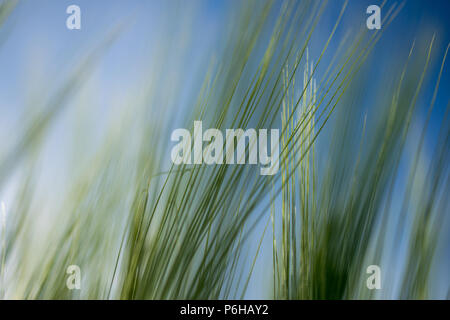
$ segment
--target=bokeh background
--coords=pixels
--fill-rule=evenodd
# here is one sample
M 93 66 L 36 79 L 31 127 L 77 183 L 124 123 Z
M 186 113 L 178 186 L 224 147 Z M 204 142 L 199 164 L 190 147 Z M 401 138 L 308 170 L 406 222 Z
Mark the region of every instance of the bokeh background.
M 443 60 L 450 42 L 449 1 L 311 1 L 127 1 L 3 0 L 0 33 L 0 197 L 6 206 L 6 222 L 2 229 L 2 297 L 17 299 L 250 298 L 378 298 L 391 299 L 419 298 L 448 299 L 450 285 L 449 182 L 449 64 Z M 287 143 L 279 175 L 258 178 L 256 167 L 173 168 L 170 158 L 170 132 L 177 127 L 191 128 L 196 118 L 217 128 L 279 128 L 296 141 Z M 65 287 L 66 267 L 72 264 L 80 265 L 83 277 L 81 290 L 70 291 Z M 366 8 L 373 3 L 382 6 L 382 30 L 366 30 Z M 382 272 L 382 289 L 371 291 L 365 287 L 367 265 L 380 265 Z M 81 7 L 81 30 L 66 29 L 66 8 L 73 3 Z M 294 132 L 293 126 L 306 118 L 304 133 Z M 317 106 L 317 112 L 311 119 L 305 115 L 306 109 Z

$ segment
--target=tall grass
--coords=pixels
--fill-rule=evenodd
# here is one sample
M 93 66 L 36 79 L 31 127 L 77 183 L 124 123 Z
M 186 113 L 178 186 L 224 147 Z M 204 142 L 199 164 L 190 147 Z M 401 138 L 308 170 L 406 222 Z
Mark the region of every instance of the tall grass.
M 344 2 L 316 57 L 312 57 L 309 47 L 327 7 L 327 2 L 311 1 L 245 1 L 230 13 L 221 48 L 206 70 L 193 76 L 202 85 L 189 87 L 189 108 L 179 110 L 179 94 L 187 86 L 179 74 L 190 48 L 178 46 L 168 40 L 161 42 L 143 90 L 139 95 L 132 95 L 107 117 L 105 134 L 87 146 L 83 133 L 94 136 L 96 131 L 87 125 L 92 115 L 85 108 L 87 83 L 104 55 L 128 30 L 121 27 L 115 29 L 79 62 L 63 82 L 52 87 L 53 94 L 39 111 L 27 116 L 10 149 L 2 151 L 0 167 L 0 184 L 5 187 L 12 179 L 18 187 L 7 210 L 5 247 L 2 251 L 2 285 L 7 299 L 215 299 L 245 297 L 261 250 L 272 252 L 273 279 L 266 280 L 267 293 L 277 299 L 374 298 L 365 287 L 365 265 L 380 264 L 384 270 L 392 263 L 391 255 L 397 252 L 392 236 L 404 232 L 408 245 L 398 287 L 387 289 L 381 297 L 427 298 L 433 253 L 441 240 L 438 232 L 449 206 L 444 192 L 448 187 L 448 111 L 445 115 L 431 162 L 425 167 L 422 159 L 429 116 L 414 150 L 407 180 L 399 171 L 410 133 L 411 124 L 432 56 L 434 36 L 424 53 L 413 48 L 401 57 L 407 61 L 401 69 L 391 71 L 396 87 L 376 100 L 377 116 L 366 115 L 351 101 L 365 89 L 362 74 L 373 48 L 402 7 L 394 5 L 384 8 L 383 29 L 369 33 L 365 27 L 352 36 L 336 39 L 349 3 Z M 203 165 L 170 165 L 168 154 L 171 131 L 178 126 L 193 129 L 193 120 L 202 120 L 205 128 L 280 128 L 280 174 L 271 177 L 261 176 L 255 166 Z M 65 141 L 63 153 L 67 153 L 65 184 L 53 197 L 38 173 L 45 165 L 45 150 L 54 126 L 64 114 L 72 115 L 66 129 L 74 131 L 73 141 Z M 81 290 L 68 290 L 66 269 L 69 265 L 79 265 L 82 272 Z M 160 36 L 178 43 L 186 35 L 183 25 Z M 393 195 L 402 194 L 401 210 L 393 210 Z M 272 228 L 272 249 L 263 245 L 263 239 Z M 319 78 L 317 71 L 326 58 L 331 62 Z M 430 109 L 431 114 L 439 89 L 437 79 Z M 0 20 L 11 9 L 3 4 L 0 8 Z M 393 192 L 398 183 L 407 187 L 404 193 Z M 446 52 L 441 61 L 440 78 L 445 69 Z M 255 233 L 258 240 L 255 251 L 247 251 L 255 241 Z M 330 44 L 337 42 L 337 50 L 330 52 Z M 74 155 L 87 153 L 82 162 Z M 262 234 L 258 234 L 261 221 L 265 227 Z
M 378 297 L 388 298 L 419 299 L 430 298 L 430 280 L 437 247 L 446 237 L 441 233 L 449 203 L 445 195 L 448 184 L 448 153 L 448 106 L 441 124 L 435 150 L 429 164 L 422 160 L 424 139 L 438 90 L 448 51 L 448 46 L 444 53 L 426 119 L 420 134 L 420 139 L 411 138 L 411 123 L 417 109 L 417 102 L 430 62 L 435 36 L 428 44 L 427 52 L 416 54 L 414 65 L 423 69 L 408 70 L 414 51 L 414 44 L 405 60 L 405 66 L 396 75 L 391 99 L 384 105 L 377 101 L 377 122 L 372 125 L 370 132 L 366 129 L 367 115 L 362 116 L 358 107 L 348 100 L 347 110 L 341 111 L 332 131 L 331 143 L 317 154 L 314 147 L 305 150 L 301 144 L 297 152 L 285 157 L 283 164 L 282 185 L 281 230 L 274 227 L 274 298 L 293 299 L 347 299 L 376 297 L 366 287 L 366 268 L 371 264 L 379 265 L 387 273 L 383 277 L 384 289 Z M 305 129 L 313 135 L 316 127 L 313 115 L 305 121 L 305 110 L 314 109 L 317 103 L 316 90 L 305 78 L 298 90 L 308 92 L 306 105 L 302 100 L 302 112 L 296 122 L 302 122 Z M 295 134 L 295 122 L 286 122 L 287 114 L 294 118 L 290 101 L 286 99 L 286 109 L 282 114 L 283 126 L 291 135 Z M 321 172 L 317 170 L 317 158 L 321 156 L 327 156 L 327 161 Z M 353 97 L 365 87 L 363 78 L 352 90 Z M 409 137 L 410 152 L 405 161 L 405 147 Z M 402 250 L 407 251 L 398 263 L 395 256 Z M 297 155 L 301 155 L 298 168 L 293 165 Z M 400 162 L 408 170 L 406 174 L 400 173 Z M 295 139 L 307 143 L 310 136 Z M 305 76 L 311 68 L 306 63 Z M 278 232 L 282 242 L 277 246 Z M 379 96 L 384 97 L 386 92 L 380 92 Z M 418 171 L 419 161 L 423 167 Z

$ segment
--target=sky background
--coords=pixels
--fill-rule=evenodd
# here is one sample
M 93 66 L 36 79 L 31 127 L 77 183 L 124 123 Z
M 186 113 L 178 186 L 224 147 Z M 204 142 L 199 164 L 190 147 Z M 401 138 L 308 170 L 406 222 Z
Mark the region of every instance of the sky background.
M 159 72 L 151 63 L 156 59 L 161 42 L 162 30 L 173 27 L 174 32 L 180 32 L 176 25 L 186 23 L 179 19 L 185 13 L 196 17 L 189 22 L 193 31 L 187 41 L 189 49 L 178 69 L 181 81 L 185 83 L 186 93 L 180 91 L 179 108 L 191 108 L 190 99 L 182 99 L 196 82 L 195 75 L 202 71 L 223 42 L 223 28 L 226 28 L 229 10 L 239 5 L 239 1 L 203 1 L 187 6 L 184 1 L 102 0 L 19 0 L 18 6 L 0 33 L 0 38 L 3 42 L 0 53 L 0 136 L 6 144 L 10 143 L 29 112 L 38 107 L 58 89 L 58 84 L 83 54 L 96 45 L 117 23 L 128 21 L 127 28 L 102 59 L 91 80 L 96 86 L 95 99 L 89 102 L 95 106 L 91 119 L 101 127 L 111 109 L 117 107 L 131 95 L 140 94 L 148 72 Z M 408 0 L 399 15 L 385 33 L 369 59 L 374 83 L 392 66 L 390 58 L 412 43 L 419 31 L 437 34 L 435 57 L 442 57 L 446 46 L 450 41 L 450 0 Z M 64 134 L 64 125 L 57 125 L 53 128 L 47 149 L 48 166 L 42 170 L 48 184 L 53 187 L 64 180 L 58 179 L 60 159 L 63 155 L 64 145 L 61 139 Z M 318 55 L 335 21 L 343 1 L 331 0 L 311 43 L 310 52 L 312 57 Z M 449 100 L 450 74 L 444 71 L 426 145 L 432 146 L 438 126 Z M 368 15 L 364 12 L 368 5 L 382 3 L 379 1 L 350 1 L 343 20 L 343 26 L 337 32 L 337 39 L 341 36 L 345 26 L 354 27 L 355 33 L 365 23 Z M 259 295 L 265 290 L 258 278 L 272 276 L 265 261 L 271 261 L 271 250 L 261 250 L 247 297 L 265 297 Z M 67 30 L 66 25 L 66 8 L 73 3 L 81 7 L 82 30 Z M 444 276 L 442 287 L 436 287 L 440 294 L 446 290 L 449 279 L 447 267 L 450 263 L 450 256 L 442 256 L 441 272 Z M 426 83 L 423 101 L 430 101 L 435 82 L 431 80 Z M 441 59 L 434 59 L 428 79 L 436 79 Z M 267 233 L 262 246 L 271 246 L 271 236 Z M 377 93 L 367 87 L 367 101 Z M 8 200 L 8 188 L 1 190 L 4 199 Z M 335 49 L 338 43 L 331 43 L 329 51 Z M 263 224 L 256 229 L 256 234 L 261 234 Z M 172 48 L 175 53 L 179 49 L 176 43 Z M 324 69 L 327 65 L 326 58 L 322 64 Z M 394 2 L 389 0 L 386 7 Z M 255 243 L 260 240 L 255 236 Z

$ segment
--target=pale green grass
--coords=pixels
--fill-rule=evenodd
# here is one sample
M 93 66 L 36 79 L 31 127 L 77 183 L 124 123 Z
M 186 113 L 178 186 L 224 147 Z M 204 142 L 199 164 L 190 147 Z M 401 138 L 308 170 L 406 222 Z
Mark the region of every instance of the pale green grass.
M 279 9 L 273 1 L 246 1 L 233 16 L 221 50 L 197 80 L 203 82 L 199 92 L 191 92 L 192 109 L 179 110 L 176 98 L 186 84 L 178 80 L 177 68 L 189 48 L 174 52 L 170 43 L 163 43 L 150 67 L 157 71 L 146 78 L 145 89 L 130 97 L 109 115 L 104 134 L 98 143 L 86 146 L 85 138 L 96 131 L 88 125 L 92 116 L 85 104 L 96 90 L 88 80 L 105 53 L 126 31 L 126 27 L 117 27 L 81 61 L 64 80 L 51 90 L 54 94 L 40 111 L 29 117 L 15 134 L 13 148 L 1 152 L 0 183 L 3 187 L 13 175 L 18 187 L 12 203 L 8 204 L 5 245 L 1 252 L 2 289 L 7 299 L 215 299 L 245 297 L 261 250 L 272 252 L 273 279 L 265 279 L 268 294 L 277 299 L 374 298 L 364 289 L 365 265 L 381 262 L 383 249 L 392 248 L 391 227 L 391 197 L 417 102 L 431 60 L 434 38 L 427 45 L 427 53 L 413 51 L 400 53 L 406 63 L 389 75 L 395 82 L 395 90 L 380 96 L 378 117 L 368 118 L 350 101 L 364 89 L 361 73 L 373 48 L 401 8 L 395 4 L 385 9 L 382 30 L 369 33 L 365 27 L 336 40 L 336 34 L 349 4 L 345 2 L 317 58 L 309 54 L 310 42 L 327 6 L 321 1 L 284 2 Z M 409 248 L 404 260 L 401 294 L 386 297 L 426 298 L 433 252 L 441 239 L 438 231 L 449 201 L 440 195 L 448 186 L 448 111 L 442 123 L 439 143 L 428 167 L 422 169 L 420 160 L 424 138 L 420 139 L 409 174 L 401 215 L 407 215 L 413 224 L 398 223 L 398 229 L 407 228 Z M 171 130 L 178 126 L 192 129 L 194 120 L 201 120 L 206 128 L 281 128 L 280 173 L 272 177 L 261 176 L 256 166 L 170 166 L 168 155 Z M 73 116 L 66 129 L 77 133 L 64 145 L 69 171 L 61 189 L 49 191 L 39 176 L 45 147 L 54 123 L 67 113 Z M 66 268 L 74 263 L 82 269 L 82 290 L 68 290 Z M 324 137 L 326 148 L 315 146 L 330 122 L 333 135 Z M 316 70 L 326 57 L 331 57 L 329 65 L 319 79 Z M 3 4 L 0 8 L 0 25 L 12 9 Z M 262 244 L 270 230 L 273 244 L 270 249 Z M 90 156 L 79 164 L 74 155 L 85 152 Z M 330 43 L 340 40 L 338 49 L 330 54 Z M 326 166 L 319 170 L 319 159 L 326 159 Z M 438 79 L 430 110 L 438 93 Z M 264 227 L 262 234 L 256 234 L 261 221 Z M 68 102 L 75 102 L 77 110 L 71 110 Z M 421 69 L 411 68 L 410 58 Z M 446 57 L 442 57 L 441 75 Z M 427 174 L 415 177 L 423 169 Z

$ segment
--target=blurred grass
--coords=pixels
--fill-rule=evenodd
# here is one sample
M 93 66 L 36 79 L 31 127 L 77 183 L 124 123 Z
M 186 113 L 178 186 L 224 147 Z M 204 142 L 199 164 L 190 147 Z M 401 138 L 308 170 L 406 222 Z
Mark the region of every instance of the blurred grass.
M 442 228 L 449 203 L 445 195 L 448 190 L 448 106 L 440 127 L 439 140 L 429 164 L 421 170 L 426 171 L 421 180 L 415 179 L 418 174 L 418 160 L 422 157 L 424 138 L 432 109 L 435 101 L 448 50 L 448 46 L 442 59 L 441 66 L 426 120 L 419 141 L 412 141 L 411 163 L 404 165 L 409 168 L 408 179 L 399 174 L 399 163 L 405 155 L 405 144 L 410 134 L 411 119 L 416 112 L 416 105 L 429 65 L 435 37 L 433 35 L 426 53 L 417 53 L 412 71 L 406 62 L 403 70 L 393 77 L 397 80 L 390 104 L 374 103 L 377 107 L 377 121 L 369 133 L 366 129 L 367 116 L 362 117 L 352 101 L 347 101 L 348 111 L 339 112 L 338 120 L 333 129 L 330 146 L 326 149 L 327 163 L 323 172 L 318 172 L 314 147 L 302 152 L 303 145 L 299 146 L 300 151 L 285 157 L 282 165 L 283 171 L 280 245 L 277 244 L 277 230 L 274 226 L 274 297 L 285 299 L 350 299 L 375 297 L 365 287 L 366 267 L 372 264 L 381 265 L 383 270 L 392 270 L 393 254 L 398 256 L 398 245 L 406 234 L 408 244 L 403 257 L 404 264 L 398 272 L 401 280 L 383 276 L 384 290 L 380 296 L 385 298 L 420 299 L 430 298 L 430 279 L 437 246 L 445 237 Z M 309 102 L 302 104 L 302 110 L 313 109 L 317 100 L 315 88 L 308 84 L 306 75 L 303 80 L 303 91 L 309 92 Z M 313 116 L 306 121 L 303 110 L 297 121 L 313 134 L 316 127 Z M 397 223 L 391 208 L 393 202 L 402 203 Z M 360 80 L 350 97 L 354 97 L 364 90 L 364 78 Z M 295 135 L 295 123 L 284 120 L 283 128 Z M 393 188 L 399 182 L 405 190 L 403 196 Z M 296 154 L 304 156 L 297 169 L 294 164 Z M 291 104 L 286 101 L 288 107 L 281 117 L 292 114 Z M 396 296 L 393 285 L 396 281 L 400 288 Z M 306 136 L 303 140 L 300 134 L 296 141 L 307 141 L 312 137 Z M 409 54 L 405 61 L 409 61 L 414 50 L 414 44 Z M 393 231 L 388 232 L 390 225 L 396 225 Z M 305 75 L 311 70 L 306 63 Z
M 68 108 L 71 100 L 81 105 L 80 92 L 107 50 L 123 32 L 115 30 L 79 63 L 40 112 L 26 120 L 10 150 L 1 151 L 0 182 L 2 186 L 16 173 L 18 191 L 8 209 L 5 260 L 2 269 L 5 297 L 16 299 L 213 299 L 245 297 L 260 250 L 273 251 L 273 279 L 266 279 L 268 292 L 273 284 L 273 299 L 318 299 L 377 298 L 365 289 L 366 265 L 375 264 L 388 268 L 395 245 L 392 235 L 406 234 L 409 245 L 403 257 L 399 294 L 393 289 L 380 297 L 427 298 L 431 265 L 437 245 L 442 241 L 439 232 L 449 208 L 445 192 L 448 188 L 448 107 L 440 128 L 439 140 L 428 167 L 422 167 L 424 137 L 416 141 L 399 217 L 394 219 L 392 205 L 395 184 L 405 182 L 399 171 L 416 106 L 431 61 L 434 37 L 427 43 L 427 52 L 414 49 L 400 54 L 406 64 L 388 75 L 395 80 L 392 92 L 380 92 L 375 116 L 364 114 L 353 98 L 364 93 L 365 83 L 361 74 L 372 49 L 402 7 L 395 4 L 385 10 L 382 30 L 369 33 L 365 26 L 354 36 L 343 37 L 324 74 L 318 80 L 316 71 L 335 37 L 348 3 L 344 3 L 317 59 L 310 56 L 308 46 L 327 6 L 327 2 L 311 1 L 296 2 L 248 1 L 241 5 L 226 35 L 222 49 L 210 64 L 199 91 L 191 93 L 193 108 L 179 111 L 175 96 L 186 85 L 177 78 L 175 61 L 182 61 L 189 47 L 174 53 L 170 42 L 161 46 L 154 67 L 158 76 L 149 75 L 145 92 L 126 101 L 126 106 L 108 119 L 106 133 L 88 161 L 73 166 L 60 199 L 47 198 L 38 192 L 41 186 L 38 174 L 45 144 L 53 125 Z M 202 120 L 205 128 L 281 128 L 280 175 L 259 176 L 259 169 L 252 166 L 168 166 L 167 150 L 171 130 L 178 126 L 192 129 L 194 120 Z M 67 266 L 80 265 L 82 272 L 81 291 L 66 289 Z M 261 220 L 265 227 L 255 252 L 245 255 Z M 73 141 L 68 143 L 63 152 L 84 152 L 78 130 Z M 319 148 L 315 145 L 326 125 L 332 130 L 332 137 L 324 136 L 325 147 Z M 261 245 L 270 224 L 272 228 L 272 249 Z M 0 20 L 6 18 L 11 8 L 1 5 Z M 440 85 L 436 79 L 435 93 L 430 104 L 431 113 Z M 82 124 L 91 116 L 76 113 Z M 441 61 L 440 78 L 444 68 L 447 51 Z M 318 159 L 327 159 L 324 167 Z M 337 119 L 330 125 L 334 112 Z

